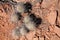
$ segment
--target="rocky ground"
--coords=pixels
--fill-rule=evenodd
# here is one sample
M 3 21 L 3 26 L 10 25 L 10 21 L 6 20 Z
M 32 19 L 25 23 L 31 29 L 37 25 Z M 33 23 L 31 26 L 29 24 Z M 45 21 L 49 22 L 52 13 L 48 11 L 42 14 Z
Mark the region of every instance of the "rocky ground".
M 12 0 L 15 2 L 13 2 L 9 0 L 7 1 L 9 2 L 0 1 L 0 40 L 60 40 L 60 0 Z M 30 8 L 28 12 L 27 9 L 24 10 L 24 6 L 22 6 L 23 3 L 27 3 L 25 2 L 30 2 L 32 5 L 32 9 L 31 11 Z M 31 20 L 29 19 L 30 17 L 28 16 L 32 14 L 34 14 L 37 18 L 41 18 L 40 20 L 36 20 L 34 18 L 33 21 L 29 21 Z M 26 28 L 21 25 L 23 24 L 24 26 L 24 23 L 27 27 L 29 31 L 27 34 L 26 29 L 23 28 Z M 15 32 L 16 28 L 19 29 L 19 30 Z M 21 29 L 22 27 L 21 31 L 19 28 L 20 28 L 20 26 L 22 26 Z M 15 13 L 19 13 L 20 14 L 15 14 Z M 34 22 L 33 22 L 34 20 L 36 21 Z M 27 7 L 26 5 L 25 9 L 26 7 Z M 16 3 L 18 4 L 15 4 Z M 27 22 L 29 23 L 26 23 Z M 36 26 L 38 27 L 35 27 Z

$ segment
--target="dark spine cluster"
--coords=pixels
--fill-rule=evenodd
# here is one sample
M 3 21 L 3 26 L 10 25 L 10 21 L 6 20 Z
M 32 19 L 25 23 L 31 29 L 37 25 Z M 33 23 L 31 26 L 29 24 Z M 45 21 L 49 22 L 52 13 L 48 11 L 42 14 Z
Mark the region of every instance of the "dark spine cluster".
M 25 13 L 31 13 L 32 8 L 32 4 L 28 2 L 26 2 L 25 4 L 24 2 Z
M 40 18 L 38 18 L 33 14 L 30 15 L 31 21 L 33 21 L 36 25 L 36 26 L 40 25 L 42 21 L 42 19 Z
M 21 20 L 22 16 L 21 13 L 17 12 L 16 15 L 18 16 L 18 20 Z

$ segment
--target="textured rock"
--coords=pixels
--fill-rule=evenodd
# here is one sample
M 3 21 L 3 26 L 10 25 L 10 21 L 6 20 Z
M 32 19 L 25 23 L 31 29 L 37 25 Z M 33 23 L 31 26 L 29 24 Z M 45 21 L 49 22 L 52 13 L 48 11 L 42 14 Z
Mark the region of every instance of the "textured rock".
M 52 11 L 47 15 L 47 19 L 49 23 L 53 25 L 54 23 L 55 25 L 56 17 L 56 13 L 57 15 L 56 11 Z
M 17 12 L 17 10 L 16 11 L 14 5 L 10 4 L 10 2 L 5 2 L 5 3 L 0 1 L 0 40 L 60 40 L 60 1 L 59 0 L 43 0 L 42 3 L 39 3 L 39 1 L 41 2 L 41 0 L 14 0 L 14 1 L 19 3 L 19 2 L 22 2 L 25 3 L 27 1 L 33 4 L 32 7 L 31 13 L 29 14 L 28 13 L 23 13 L 23 10 L 24 8 L 22 9 L 20 6 L 18 9 L 19 12 L 22 12 L 21 14 L 23 16 L 21 20 L 18 21 L 17 19 L 16 20 L 14 18 L 19 18 L 15 15 L 15 17 L 14 17 L 14 15 L 12 16 L 12 19 L 14 22 L 12 22 L 10 18 L 12 14 L 16 13 Z M 22 35 L 20 36 L 19 35 L 16 37 L 16 35 L 12 35 L 12 30 L 14 30 L 17 26 L 21 26 L 22 24 L 25 24 L 27 22 L 27 25 L 26 25 L 28 29 L 30 29 L 29 32 L 27 33 L 26 34 L 24 33 L 25 31 L 23 28 L 20 30 L 21 32 L 22 33 L 26 35 Z M 34 29 L 35 28 L 35 24 L 34 23 L 32 23 L 32 21 L 30 21 L 29 17 L 27 19 L 24 20 L 24 18 L 26 18 L 27 17 L 27 15 L 29 16 L 30 14 L 35 14 L 35 15 L 37 18 L 42 18 L 42 23 L 39 25 L 39 27 L 36 28 L 36 29 Z M 24 30 L 24 32 L 21 31 L 21 30 Z M 15 21 L 17 21 L 17 23 L 15 23 Z M 32 30 L 34 30 L 33 32 Z M 18 6 L 17 6 L 18 7 Z M 20 9 L 19 9 L 20 8 Z M 21 9 L 22 9 L 22 10 Z M 26 14 L 27 14 L 27 15 Z M 24 21 L 23 21 L 24 20 Z M 30 23 L 31 22 L 31 23 Z M 33 24 L 34 24 L 34 25 Z M 32 29 L 32 30 L 31 30 Z

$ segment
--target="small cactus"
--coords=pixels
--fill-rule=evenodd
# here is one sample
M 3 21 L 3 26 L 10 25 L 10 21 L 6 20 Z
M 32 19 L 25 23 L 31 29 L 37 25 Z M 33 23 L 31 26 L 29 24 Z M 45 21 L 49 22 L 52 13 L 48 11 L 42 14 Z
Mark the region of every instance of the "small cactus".
M 12 30 L 12 36 L 16 38 L 20 37 L 18 36 L 23 36 L 27 34 L 29 31 L 25 26 L 26 25 L 21 25 L 20 27 L 16 27 L 16 28 Z
M 24 21 L 23 19 L 24 23 L 29 30 L 35 30 L 35 24 L 32 20 L 31 22 L 31 18 L 29 16 L 25 16 L 27 17 L 24 17 Z
M 22 16 L 20 13 L 15 13 L 13 14 L 12 14 L 10 19 L 11 19 L 12 22 L 16 22 L 20 20 Z
M 23 3 L 17 3 L 17 5 L 15 5 L 15 8 L 17 12 L 23 13 L 24 12 L 24 8 Z

